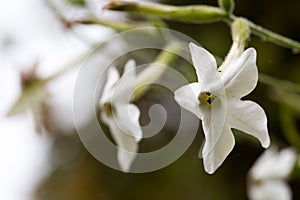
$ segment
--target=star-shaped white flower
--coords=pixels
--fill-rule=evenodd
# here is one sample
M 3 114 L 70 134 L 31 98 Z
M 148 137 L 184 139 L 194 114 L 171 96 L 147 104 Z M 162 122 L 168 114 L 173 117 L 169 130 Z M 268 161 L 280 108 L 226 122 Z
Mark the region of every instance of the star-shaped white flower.
M 133 60 L 129 60 L 125 66 L 123 75 L 122 75 L 121 79 L 118 72 L 115 67 L 110 67 L 107 72 L 107 80 L 105 85 L 103 89 L 102 95 L 100 99 L 99 104 L 101 112 L 101 118 L 104 123 L 109 127 L 111 134 L 118 147 L 118 162 L 123 172 L 128 172 L 138 150 L 138 143 L 142 137 L 142 131 L 139 122 L 140 110 L 135 104 L 129 103 L 131 95 L 134 89 L 134 84 L 136 77 L 135 67 L 135 63 Z
M 297 158 L 297 154 L 293 149 L 289 148 L 284 149 L 279 152 L 274 148 L 270 148 L 263 153 L 255 163 L 250 170 L 248 175 L 249 180 L 248 185 L 248 195 L 251 200 L 292 200 L 292 193 L 290 188 L 285 181 L 288 177 L 292 170 L 296 162 Z
M 257 104 L 251 101 L 242 100 L 240 99 L 250 93 L 256 86 L 258 79 L 258 72 L 256 64 L 256 51 L 252 47 L 246 50 L 237 58 L 230 61 L 218 68 L 214 57 L 207 51 L 203 48 L 191 43 L 190 47 L 192 59 L 197 76 L 198 81 L 182 87 L 175 91 L 175 99 L 179 105 L 193 113 L 202 120 L 202 124 L 206 140 L 203 147 L 201 157 L 203 157 L 205 171 L 211 174 L 220 166 L 234 147 L 235 141 L 231 128 L 237 129 L 254 136 L 259 139 L 263 147 L 268 147 L 270 143 L 267 127 L 267 119 L 264 110 Z

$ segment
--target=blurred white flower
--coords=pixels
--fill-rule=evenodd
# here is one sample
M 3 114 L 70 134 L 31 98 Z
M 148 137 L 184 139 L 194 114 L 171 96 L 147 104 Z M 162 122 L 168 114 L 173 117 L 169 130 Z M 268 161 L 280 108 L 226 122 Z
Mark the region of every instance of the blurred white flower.
M 222 71 L 218 70 L 215 58 L 207 51 L 203 48 L 191 43 L 190 47 L 193 64 L 199 81 L 195 82 L 182 87 L 175 91 L 175 99 L 179 105 L 193 113 L 202 120 L 202 124 L 204 131 L 206 141 L 202 150 L 202 156 L 204 160 L 204 167 L 206 172 L 211 174 L 220 166 L 234 147 L 235 141 L 231 128 L 237 129 L 254 136 L 260 141 L 263 147 L 268 147 L 270 143 L 267 127 L 267 119 L 264 110 L 257 104 L 251 101 L 243 101 L 240 99 L 250 93 L 256 86 L 258 79 L 258 72 L 256 64 L 256 51 L 252 48 L 245 50 L 238 58 L 234 59 L 222 66 Z
M 105 85 L 103 89 L 102 95 L 100 99 L 99 104 L 101 112 L 101 117 L 103 121 L 109 128 L 112 136 L 118 147 L 118 161 L 121 168 L 123 172 L 128 172 L 138 150 L 138 143 L 142 137 L 142 131 L 139 122 L 140 111 L 138 107 L 131 103 L 129 103 L 131 95 L 134 89 L 134 83 L 136 78 L 135 67 L 135 63 L 133 60 L 129 60 L 125 66 L 124 72 L 121 79 L 118 72 L 115 67 L 109 67 L 107 74 L 107 80 Z
M 285 181 L 293 169 L 297 159 L 297 154 L 293 149 L 289 148 L 284 149 L 279 152 L 275 148 L 271 148 L 266 150 L 255 163 L 248 174 L 249 178 L 248 187 L 248 195 L 251 200 L 288 200 L 292 199 L 292 194 L 291 190 L 288 185 Z

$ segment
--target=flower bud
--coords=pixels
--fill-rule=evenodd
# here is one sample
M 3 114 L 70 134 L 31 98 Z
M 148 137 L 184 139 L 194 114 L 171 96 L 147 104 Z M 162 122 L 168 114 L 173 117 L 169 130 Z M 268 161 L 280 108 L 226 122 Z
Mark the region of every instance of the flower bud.
M 248 25 L 248 21 L 245 19 L 241 18 L 237 18 L 232 24 L 231 28 L 232 34 L 232 38 L 233 42 L 236 42 L 245 44 L 247 41 L 250 35 L 250 29 Z
M 219 68 L 220 71 L 224 71 L 224 70 L 231 61 L 239 57 L 243 52 L 247 43 L 247 41 L 250 35 L 250 29 L 248 25 L 248 21 L 246 19 L 240 18 L 236 18 L 234 22 L 233 22 L 231 26 L 232 36 L 233 43 L 230 50 L 221 66 Z
M 233 11 L 235 6 L 234 1 L 235 0 L 218 0 L 219 6 L 228 13 L 231 14 Z

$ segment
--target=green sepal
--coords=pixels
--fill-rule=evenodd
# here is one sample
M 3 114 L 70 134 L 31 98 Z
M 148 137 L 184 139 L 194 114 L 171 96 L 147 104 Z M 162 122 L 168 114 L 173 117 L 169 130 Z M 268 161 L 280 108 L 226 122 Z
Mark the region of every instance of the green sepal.
M 234 0 L 218 0 L 218 3 L 221 8 L 227 12 L 227 13 L 232 14 L 233 11 L 235 6 Z

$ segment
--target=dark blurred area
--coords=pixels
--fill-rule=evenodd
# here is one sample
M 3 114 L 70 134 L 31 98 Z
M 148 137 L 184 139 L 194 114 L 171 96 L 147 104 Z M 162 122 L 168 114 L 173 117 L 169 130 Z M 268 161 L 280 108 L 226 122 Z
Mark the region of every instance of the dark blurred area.
M 179 200 L 183 199 L 228 200 L 236 200 L 247 199 L 246 190 L 247 172 L 263 150 L 258 141 L 243 133 L 235 131 L 236 146 L 224 163 L 214 175 L 209 175 L 204 172 L 202 161 L 198 156 L 203 140 L 203 134 L 199 126 L 198 135 L 189 149 L 182 157 L 167 167 L 158 171 L 140 174 L 128 174 L 117 171 L 102 164 L 89 154 L 79 139 L 78 134 L 71 135 L 55 134 L 55 136 L 50 164 L 51 172 L 40 184 L 36 191 L 36 200 L 95 200 L 142 199 L 146 200 L 159 199 L 166 199 Z M 234 13 L 238 16 L 243 16 L 259 25 L 296 40 L 300 42 L 300 0 L 290 0 L 286 2 L 278 0 L 270 1 L 246 0 L 236 0 Z M 260 72 L 300 84 L 300 54 L 295 54 L 290 50 L 265 41 L 253 35 L 249 42 L 249 46 L 255 47 L 258 53 L 258 58 L 257 62 Z M 230 47 L 231 43 L 230 29 L 226 23 L 201 24 L 197 25 L 167 21 L 168 27 L 188 35 L 196 40 L 204 47 L 223 59 Z M 284 128 L 278 119 L 280 103 L 273 99 L 273 90 L 267 85 L 259 83 L 255 91 L 246 97 L 259 103 L 266 111 L 269 121 L 269 130 L 272 142 L 282 147 L 290 145 L 283 137 Z M 172 98 L 167 95 L 155 95 L 156 90 L 154 89 L 136 104 L 146 111 L 147 105 L 162 98 Z M 217 0 L 193 0 L 166 0 L 161 3 L 178 5 L 199 4 L 217 5 Z M 173 135 L 172 127 L 167 127 L 161 134 L 166 134 L 151 140 L 146 144 L 141 144 L 144 149 L 151 143 L 158 144 L 161 139 L 169 140 Z M 291 180 L 290 183 L 293 190 L 294 199 L 300 199 L 300 180 Z

